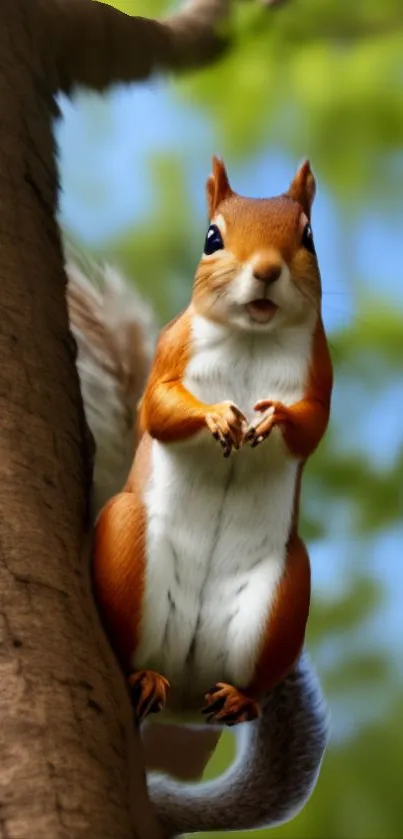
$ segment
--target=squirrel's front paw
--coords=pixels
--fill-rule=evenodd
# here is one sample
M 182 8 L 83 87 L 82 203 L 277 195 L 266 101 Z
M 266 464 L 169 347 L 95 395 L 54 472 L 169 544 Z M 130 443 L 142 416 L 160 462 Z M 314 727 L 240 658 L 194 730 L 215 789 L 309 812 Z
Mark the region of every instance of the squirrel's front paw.
M 129 678 L 129 685 L 132 703 L 137 723 L 141 724 L 148 715 L 153 713 L 157 713 L 165 708 L 167 692 L 170 686 L 168 681 L 162 676 L 151 670 L 143 670 L 132 674 Z
M 245 435 L 245 443 L 249 443 L 253 448 L 259 445 L 266 440 L 273 428 L 281 423 L 286 421 L 287 415 L 287 408 L 280 402 L 272 400 L 262 400 L 254 405 L 254 411 L 258 412 L 259 416 L 250 423 Z
M 217 683 L 214 688 L 205 695 L 207 705 L 201 710 L 206 717 L 208 722 L 231 726 L 258 718 L 259 712 L 258 704 L 254 700 L 247 697 L 243 693 L 233 686 L 225 683 Z
M 211 412 L 206 414 L 205 421 L 214 438 L 221 444 L 225 458 L 229 456 L 233 448 L 239 449 L 243 441 L 245 432 L 247 428 L 247 421 L 243 413 L 231 401 L 217 404 Z

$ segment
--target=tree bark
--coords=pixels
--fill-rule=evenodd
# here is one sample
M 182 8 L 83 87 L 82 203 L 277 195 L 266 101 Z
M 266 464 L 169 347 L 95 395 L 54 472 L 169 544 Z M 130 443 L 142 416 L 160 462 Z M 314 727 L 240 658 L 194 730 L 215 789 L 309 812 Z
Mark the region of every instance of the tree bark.
M 53 53 L 58 73 L 58 87 L 68 91 L 72 84 L 80 84 L 102 90 L 114 83 L 146 78 L 154 71 L 181 70 L 209 62 L 221 53 L 227 44 L 226 40 L 219 32 L 219 25 L 228 13 L 229 0 L 193 0 L 187 3 L 184 9 L 165 21 L 152 20 L 137 16 L 128 16 L 110 6 L 91 0 L 35 0 L 40 4 L 45 25 L 42 33 L 43 49 Z
M 60 240 L 55 218 L 57 180 L 51 118 L 56 113 L 53 96 L 58 87 L 69 89 L 77 81 L 101 88 L 118 79 L 142 78 L 158 66 L 180 66 L 211 57 L 218 44 L 210 28 L 226 7 L 226 2 L 198 1 L 199 23 L 190 25 L 191 17 L 178 18 L 177 26 L 139 22 L 88 0 L 0 0 L 0 279 L 1 287 L 0 332 L 0 710 L 0 839 L 134 839 L 157 839 L 159 832 L 148 805 L 138 745 L 130 752 L 130 713 L 121 677 L 97 624 L 87 573 L 89 534 L 88 495 L 91 478 L 89 437 L 86 431 L 75 363 L 75 346 L 69 333 Z M 132 753 L 135 795 L 129 791 L 128 754 Z
M 127 746 L 119 703 L 119 673 L 114 669 L 96 635 L 83 554 L 90 476 L 89 453 L 75 365 L 74 345 L 69 334 L 65 303 L 65 285 L 59 236 L 54 216 L 57 186 L 51 123 L 52 97 L 36 47 L 34 29 L 38 23 L 20 0 L 2 0 L 0 35 L 0 185 L 0 271 L 1 291 L 0 458 L 2 479 L 0 485 L 0 615 L 1 623 L 0 696 L 1 736 L 0 779 L 0 835 L 5 839 L 52 839 L 58 837 L 131 837 L 133 833 L 129 816 L 126 767 Z

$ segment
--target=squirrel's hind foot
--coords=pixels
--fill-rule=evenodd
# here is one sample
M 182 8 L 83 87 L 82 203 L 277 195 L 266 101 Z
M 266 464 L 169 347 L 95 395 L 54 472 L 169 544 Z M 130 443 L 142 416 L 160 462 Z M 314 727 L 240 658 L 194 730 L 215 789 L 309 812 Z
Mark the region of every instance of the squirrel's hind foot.
M 168 681 L 162 676 L 151 670 L 143 670 L 132 674 L 129 678 L 129 686 L 132 703 L 137 723 L 140 725 L 149 714 L 158 713 L 165 707 L 168 690 L 170 686 Z
M 244 722 L 256 719 L 259 714 L 259 708 L 257 703 L 252 699 L 246 696 L 234 686 L 223 683 L 218 683 L 205 695 L 206 705 L 202 710 L 208 722 L 231 726 Z

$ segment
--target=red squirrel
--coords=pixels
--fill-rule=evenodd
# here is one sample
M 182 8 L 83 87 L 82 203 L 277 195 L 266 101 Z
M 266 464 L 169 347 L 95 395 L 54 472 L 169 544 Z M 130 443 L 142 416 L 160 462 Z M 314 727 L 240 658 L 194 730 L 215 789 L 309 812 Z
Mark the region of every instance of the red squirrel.
M 310 566 L 307 551 L 298 533 L 300 487 L 304 464 L 319 444 L 328 424 L 332 386 L 332 368 L 321 315 L 321 283 L 310 221 L 316 183 L 308 161 L 301 165 L 285 195 L 268 199 L 243 198 L 231 189 L 224 163 L 215 157 L 206 190 L 210 223 L 188 308 L 162 331 L 140 407 L 141 438 L 127 483 L 102 509 L 96 525 L 93 570 L 95 597 L 107 632 L 127 678 L 138 723 L 152 713 L 187 716 L 188 721 L 230 726 L 255 720 L 303 676 L 304 660 L 301 656 L 310 601 Z M 326 740 L 323 714 L 314 719 L 315 690 L 312 686 L 312 729 L 317 729 L 316 753 L 309 773 L 306 762 L 306 783 L 271 811 L 257 803 L 255 818 L 247 810 L 234 827 L 257 826 L 284 818 L 307 797 L 315 780 Z M 206 818 L 194 823 L 184 807 L 181 829 L 213 829 L 229 827 L 227 816 Z M 172 823 L 171 801 L 165 800 L 166 823 Z

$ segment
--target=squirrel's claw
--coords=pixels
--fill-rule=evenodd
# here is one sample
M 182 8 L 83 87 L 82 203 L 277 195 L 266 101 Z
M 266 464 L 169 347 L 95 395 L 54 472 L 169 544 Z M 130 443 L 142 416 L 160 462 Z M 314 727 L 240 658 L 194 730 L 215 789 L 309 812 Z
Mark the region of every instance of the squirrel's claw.
M 234 686 L 223 683 L 219 683 L 206 694 L 206 706 L 202 709 L 202 713 L 206 716 L 207 722 L 232 726 L 237 724 L 255 719 L 259 713 L 258 704 L 253 700 L 246 696 Z
M 277 401 L 265 399 L 255 403 L 254 410 L 260 414 L 256 419 L 251 422 L 245 435 L 245 443 L 249 444 L 254 448 L 264 442 L 270 434 L 273 428 L 281 422 L 285 422 L 287 410 L 283 404 Z
M 133 674 L 129 678 L 129 685 L 132 703 L 137 723 L 140 725 L 149 714 L 157 713 L 165 708 L 167 692 L 169 688 L 169 683 L 165 678 L 151 670 L 143 670 Z
M 263 410 L 260 416 L 251 422 L 245 436 L 245 443 L 250 444 L 252 448 L 254 448 L 268 438 L 273 426 L 275 413 L 273 408 L 270 404 L 267 409 Z M 258 403 L 259 405 L 264 403 Z
M 229 457 L 233 448 L 238 450 L 242 444 L 245 430 L 247 424 L 246 419 L 242 412 L 233 403 L 230 402 L 217 405 L 215 410 L 207 414 L 205 420 L 208 427 L 214 439 L 219 442 L 223 450 L 224 457 Z

